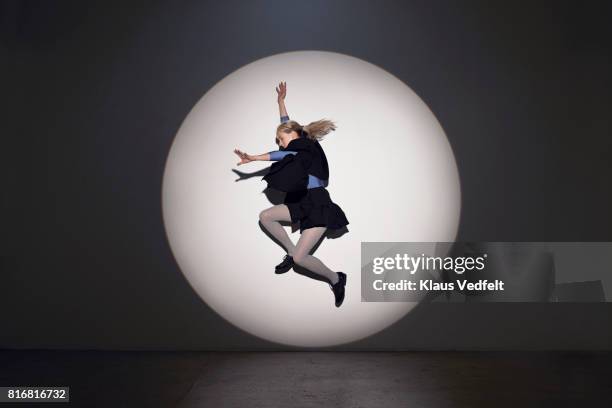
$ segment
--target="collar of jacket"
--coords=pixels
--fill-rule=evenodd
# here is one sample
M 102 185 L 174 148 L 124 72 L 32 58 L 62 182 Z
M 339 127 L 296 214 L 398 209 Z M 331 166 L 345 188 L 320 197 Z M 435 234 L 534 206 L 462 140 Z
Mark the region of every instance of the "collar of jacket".
M 311 148 L 313 142 L 311 140 L 306 137 L 299 137 L 295 139 L 294 139 L 289 143 L 285 149 L 286 150 L 290 150 L 294 151 L 301 150 L 307 150 Z

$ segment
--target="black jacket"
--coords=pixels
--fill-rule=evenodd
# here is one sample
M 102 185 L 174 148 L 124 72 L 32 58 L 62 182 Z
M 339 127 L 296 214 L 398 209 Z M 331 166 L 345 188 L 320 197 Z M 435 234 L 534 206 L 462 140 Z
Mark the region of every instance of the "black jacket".
M 328 163 L 324 152 L 319 142 L 305 137 L 300 137 L 291 141 L 284 150 L 291 151 L 297 151 L 295 155 L 291 154 L 272 164 L 268 173 L 262 178 L 268 182 L 268 187 L 285 192 L 293 192 L 307 189 L 308 182 L 308 175 L 310 174 L 324 180 L 329 180 L 329 172 Z

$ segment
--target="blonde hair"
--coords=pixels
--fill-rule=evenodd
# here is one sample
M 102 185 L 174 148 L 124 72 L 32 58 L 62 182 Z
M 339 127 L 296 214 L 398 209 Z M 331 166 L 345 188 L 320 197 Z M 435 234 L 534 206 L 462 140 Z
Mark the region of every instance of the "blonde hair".
M 332 131 L 336 130 L 336 126 L 334 122 L 326 119 L 322 119 L 308 124 L 309 125 L 301 126 L 297 121 L 290 120 L 281 124 L 277 128 L 277 132 L 290 133 L 294 131 L 301 136 L 303 131 L 307 137 L 313 140 L 319 141 L 323 139 L 325 135 L 326 135 Z

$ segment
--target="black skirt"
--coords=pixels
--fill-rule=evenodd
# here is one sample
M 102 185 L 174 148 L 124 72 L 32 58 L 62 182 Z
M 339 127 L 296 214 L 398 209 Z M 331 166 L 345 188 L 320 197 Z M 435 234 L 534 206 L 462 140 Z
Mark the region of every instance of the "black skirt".
M 287 193 L 284 202 L 288 207 L 290 214 L 292 223 L 300 222 L 300 233 L 309 228 L 318 227 L 326 227 L 332 230 L 340 229 L 349 224 L 349 223 L 342 209 L 331 200 L 329 193 L 325 187 L 318 187 L 299 191 Z

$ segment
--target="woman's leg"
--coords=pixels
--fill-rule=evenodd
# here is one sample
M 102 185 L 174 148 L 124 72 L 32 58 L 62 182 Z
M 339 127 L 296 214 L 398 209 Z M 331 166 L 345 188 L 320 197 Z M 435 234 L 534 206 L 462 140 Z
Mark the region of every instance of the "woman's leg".
M 337 283 L 339 279 L 337 273 L 331 270 L 317 258 L 311 255 L 309 253 L 326 231 L 326 227 L 312 227 L 304 230 L 297 244 L 293 255 L 293 259 L 295 263 L 313 272 L 328 278 L 329 281 L 333 284 Z
M 291 221 L 291 219 L 288 207 L 284 204 L 280 204 L 262 211 L 259 216 L 260 221 L 266 230 L 283 245 L 289 255 L 293 255 L 295 248 L 295 246 L 289 237 L 284 227 L 280 223 L 280 221 Z

